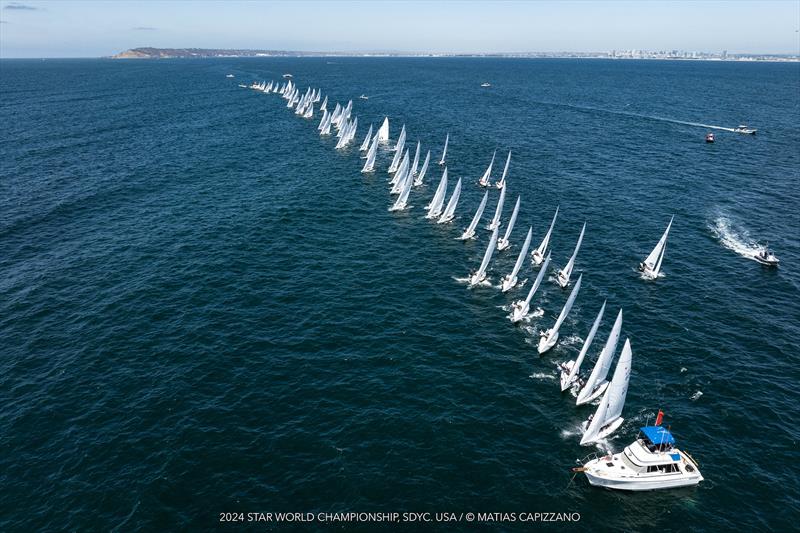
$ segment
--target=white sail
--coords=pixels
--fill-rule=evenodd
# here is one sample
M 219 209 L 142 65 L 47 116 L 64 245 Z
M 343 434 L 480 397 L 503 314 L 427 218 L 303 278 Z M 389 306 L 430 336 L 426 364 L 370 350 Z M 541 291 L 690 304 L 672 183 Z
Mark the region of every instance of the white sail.
M 420 141 L 418 141 L 416 147 L 415 153 L 411 167 L 411 174 L 415 176 L 417 175 L 419 161 L 420 149 L 421 146 Z
M 392 150 L 395 151 L 402 151 L 403 148 L 405 143 L 406 137 L 406 132 L 405 125 L 403 124 L 400 135 L 399 134 L 398 140 L 395 146 Z
M 594 338 L 601 322 L 606 306 L 605 300 L 583 344 L 583 346 L 576 360 L 566 363 L 562 365 L 561 380 L 561 392 L 567 390 L 576 380 L 583 361 Z
M 491 260 L 496 244 L 498 236 L 498 231 L 496 228 L 492 234 L 490 241 L 485 252 L 479 270 L 470 276 L 469 285 L 472 286 L 476 285 L 484 280 L 486 276 L 485 275 L 488 265 Z
M 487 229 L 492 230 L 499 228 L 500 224 L 500 219 L 502 212 L 506 190 L 505 186 L 501 191 L 498 201 L 495 214 Z
M 569 284 L 569 282 L 576 258 L 582 242 L 586 226 L 586 223 L 584 223 L 573 253 L 564 269 L 558 272 L 557 281 L 562 288 L 566 288 Z
M 495 184 L 497 188 L 504 188 L 506 183 L 506 178 L 510 162 L 511 155 L 511 151 L 509 151 L 501 179 Z
M 657 277 L 660 271 L 664 255 L 667 239 L 674 217 L 673 216 L 662 236 L 653 250 L 644 261 L 640 267 L 640 268 L 646 276 L 653 279 Z
M 430 157 L 430 150 L 428 150 L 427 154 L 422 167 L 419 173 L 414 181 L 414 186 L 418 186 L 422 185 L 429 163 Z
M 407 202 L 413 179 L 408 169 L 404 171 L 404 177 L 402 182 L 399 196 L 394 205 L 390 209 L 390 211 L 404 210 L 407 206 Z
M 375 135 L 372 140 L 370 147 L 368 151 L 367 158 L 364 166 L 361 172 L 366 173 L 374 171 L 374 168 L 377 150 L 378 140 L 378 134 Z
M 442 156 L 439 162 L 439 165 L 444 165 L 446 161 L 446 155 L 449 142 L 449 131 L 447 134 Z
M 434 196 L 430 203 L 427 205 L 428 213 L 425 217 L 430 219 L 438 217 L 441 213 L 443 203 L 446 192 L 447 184 L 447 166 L 445 168 Z
M 394 173 L 398 170 L 401 160 L 403 153 L 403 149 L 402 151 L 403 146 L 398 143 L 400 149 L 396 151 L 392 161 L 388 169 L 388 173 Z
M 522 248 L 518 256 L 517 260 L 511 273 L 503 280 L 501 288 L 502 292 L 506 292 L 515 286 L 517 282 L 517 275 L 526 256 L 530 243 L 532 235 L 532 226 L 528 232 Z
M 389 120 L 386 116 L 384 120 L 378 131 L 378 138 L 379 142 L 387 142 L 389 139 Z
M 542 332 L 538 348 L 540 354 L 544 353 L 554 346 L 558 339 L 559 335 L 559 330 L 571 309 L 580 289 L 582 278 L 582 274 L 578 279 L 571 293 L 556 322 L 552 328 L 546 331 Z
M 326 111 L 327 109 L 327 107 L 328 99 L 327 94 L 323 101 L 320 108 L 321 110 Z
M 327 120 L 328 120 L 329 114 L 326 110 L 323 110 L 323 115 L 318 126 L 318 131 L 322 130 Z
M 550 253 L 544 260 L 543 266 L 540 270 L 525 300 L 520 300 L 512 304 L 512 313 L 509 319 L 513 322 L 518 322 L 528 315 L 531 300 L 541 283 L 551 259 Z
M 460 178 L 459 178 L 448 203 L 446 208 L 437 222 L 440 224 L 452 221 L 454 218 L 454 213 L 460 196 L 462 183 Z
M 577 397 L 576 404 L 581 405 L 590 402 L 602 392 L 608 372 L 610 368 L 614 353 L 619 339 L 623 316 L 622 309 L 620 309 L 610 334 L 603 349 L 600 354 L 590 375 Z
M 360 146 L 359 151 L 364 151 L 368 150 L 370 142 L 372 137 L 373 129 L 373 125 L 371 124 L 365 137 L 361 145 Z
M 404 184 L 406 178 L 410 170 L 409 161 L 409 157 L 408 150 L 406 150 L 401 164 L 400 165 L 392 180 L 393 186 L 391 189 L 391 194 L 399 194 L 401 191 Z
M 495 159 L 496 155 L 496 151 L 495 149 L 490 163 L 482 177 L 480 178 L 479 183 L 483 187 L 488 187 L 490 184 L 491 173 Z
M 518 196 L 513 212 L 506 229 L 504 236 L 498 240 L 498 251 L 502 251 L 510 246 L 509 238 L 514 226 L 518 213 L 520 205 L 520 196 Z
M 356 116 L 353 120 L 350 127 L 347 132 L 346 137 L 346 144 L 352 142 L 355 137 L 357 131 L 358 125 L 358 117 Z
M 307 106 L 306 110 L 302 116 L 305 118 L 309 119 L 313 118 L 313 116 L 314 108 L 313 103 L 309 102 Z
M 580 442 L 581 445 L 589 444 L 610 436 L 623 423 L 621 416 L 626 398 L 630 378 L 632 355 L 629 339 L 626 339 L 625 343 L 610 383 Z
M 488 191 L 486 191 L 474 216 L 469 226 L 460 237 L 461 240 L 467 240 L 473 238 L 475 234 L 475 230 L 484 211 L 487 202 L 488 196 Z
M 540 265 L 544 259 L 544 254 L 547 249 L 551 235 L 559 210 L 559 206 L 558 205 L 548 230 L 545 236 L 540 245 L 532 254 L 532 258 L 535 264 Z

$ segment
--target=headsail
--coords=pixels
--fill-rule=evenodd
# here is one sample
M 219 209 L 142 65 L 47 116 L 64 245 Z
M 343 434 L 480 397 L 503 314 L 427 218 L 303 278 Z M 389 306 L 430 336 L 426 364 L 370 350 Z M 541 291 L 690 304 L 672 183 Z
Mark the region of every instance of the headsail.
M 477 226 L 485 208 L 487 202 L 488 196 L 488 191 L 486 191 L 474 216 L 468 228 L 464 232 L 460 238 L 462 240 L 467 240 L 472 238 L 475 234 L 475 230 Z
M 596 397 L 596 390 L 600 386 L 607 376 L 619 338 L 623 316 L 622 309 L 620 309 L 610 334 L 603 349 L 600 354 L 590 375 L 577 397 L 576 404 L 581 405 L 590 401 Z

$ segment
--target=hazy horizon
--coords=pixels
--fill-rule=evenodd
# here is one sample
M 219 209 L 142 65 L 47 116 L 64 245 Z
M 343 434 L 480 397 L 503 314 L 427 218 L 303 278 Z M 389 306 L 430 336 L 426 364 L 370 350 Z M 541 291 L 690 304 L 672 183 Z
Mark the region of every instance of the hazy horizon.
M 374 3 L 301 1 L 291 2 L 176 2 L 0 1 L 0 58 L 75 57 L 102 57 L 136 47 L 286 50 L 304 52 L 370 52 L 470 54 L 580 52 L 601 52 L 613 50 L 674 50 L 760 54 L 800 54 L 800 2 L 793 1 L 611 2 L 433 2 L 399 1 Z

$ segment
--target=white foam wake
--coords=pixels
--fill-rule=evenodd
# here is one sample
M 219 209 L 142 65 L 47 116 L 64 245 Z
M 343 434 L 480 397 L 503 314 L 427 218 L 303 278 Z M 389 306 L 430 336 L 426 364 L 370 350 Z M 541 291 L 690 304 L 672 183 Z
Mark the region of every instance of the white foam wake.
M 723 246 L 737 253 L 743 257 L 750 259 L 754 259 L 755 255 L 766 249 L 765 246 L 761 245 L 755 240 L 750 237 L 749 233 L 745 228 L 735 225 L 730 218 L 724 215 L 719 215 L 709 224 L 709 228 Z

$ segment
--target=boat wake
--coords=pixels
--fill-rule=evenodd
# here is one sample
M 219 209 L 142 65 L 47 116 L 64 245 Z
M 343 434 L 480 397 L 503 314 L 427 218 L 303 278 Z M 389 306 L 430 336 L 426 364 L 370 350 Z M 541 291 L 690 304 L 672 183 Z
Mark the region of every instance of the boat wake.
M 711 231 L 723 246 L 748 259 L 754 260 L 755 256 L 767 248 L 750 237 L 749 232 L 744 228 L 735 226 L 729 217 L 721 215 L 715 218 L 708 226 Z

